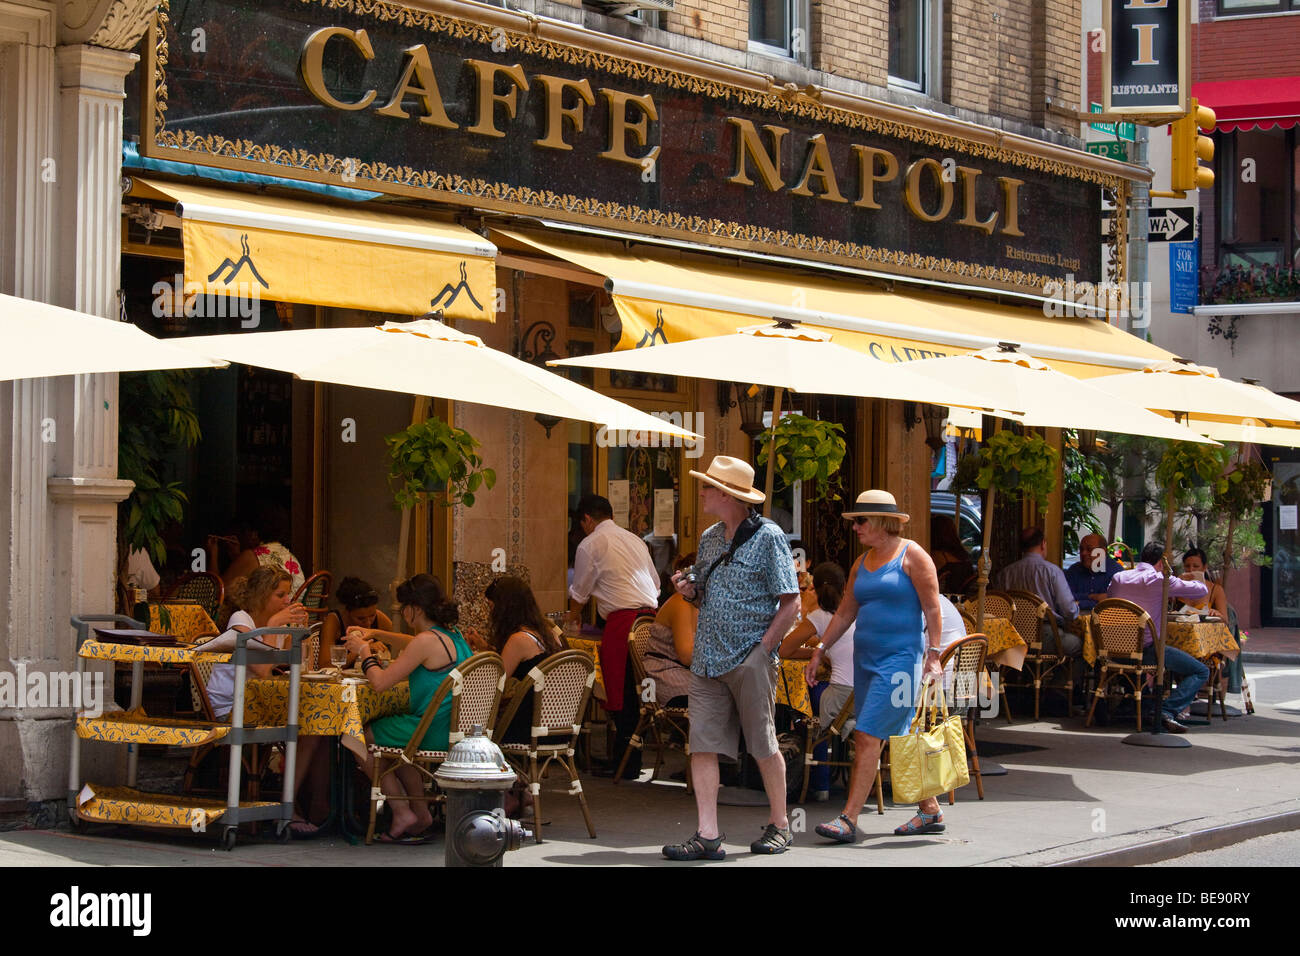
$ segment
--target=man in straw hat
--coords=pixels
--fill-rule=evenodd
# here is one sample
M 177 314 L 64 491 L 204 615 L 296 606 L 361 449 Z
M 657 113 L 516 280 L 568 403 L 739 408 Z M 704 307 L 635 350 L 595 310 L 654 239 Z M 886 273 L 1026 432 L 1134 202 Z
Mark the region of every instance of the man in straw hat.
M 753 468 L 739 459 L 717 455 L 704 473 L 690 471 L 691 476 L 700 480 L 702 509 L 722 519 L 701 534 L 695 568 L 672 576 L 677 592 L 700 607 L 689 690 L 691 771 L 698 812 L 698 830 L 687 842 L 663 847 L 664 856 L 674 860 L 721 859 L 725 856 L 717 819 L 720 754 L 737 759 L 739 734 L 743 730 L 747 748 L 758 764 L 770 805 L 770 820 L 750 849 L 757 854 L 783 853 L 792 843 L 785 803 L 786 787 L 784 760 L 778 749 L 774 723 L 775 676 L 779 661 L 774 652 L 798 615 L 798 586 L 792 554 L 784 534 L 774 522 L 759 517 L 752 508 L 766 497 L 753 486 Z

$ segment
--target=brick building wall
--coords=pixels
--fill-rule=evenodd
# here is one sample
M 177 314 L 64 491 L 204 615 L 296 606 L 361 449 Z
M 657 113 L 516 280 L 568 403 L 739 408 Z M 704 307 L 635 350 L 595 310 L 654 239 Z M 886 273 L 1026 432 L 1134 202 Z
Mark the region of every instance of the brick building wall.
M 817 70 L 879 86 L 886 85 L 888 77 L 888 3 L 884 0 L 861 2 L 854 0 L 821 0 L 812 6 L 812 67 Z
M 1300 75 L 1300 15 L 1284 15 L 1271 17 L 1226 18 L 1193 24 L 1191 40 L 1191 75 L 1194 81 L 1222 81 Z M 1212 1 L 1209 5 L 1212 14 L 1214 6 Z
M 747 46 L 749 25 L 747 0 L 683 0 L 676 3 L 673 10 L 665 17 L 665 29 L 671 32 L 713 43 L 733 49 L 744 50 Z

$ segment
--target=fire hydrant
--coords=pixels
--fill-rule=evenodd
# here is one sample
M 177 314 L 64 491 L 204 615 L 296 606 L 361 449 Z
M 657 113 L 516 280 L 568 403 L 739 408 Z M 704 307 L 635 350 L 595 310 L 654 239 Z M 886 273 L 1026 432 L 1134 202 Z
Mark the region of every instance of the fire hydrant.
M 501 867 L 505 852 L 519 849 L 523 841 L 532 837 L 532 832 L 504 816 L 503 795 L 515 782 L 516 774 L 511 770 L 500 749 L 485 735 L 483 726 L 475 726 L 469 735 L 452 746 L 447 758 L 435 774 L 438 786 L 446 792 L 446 814 L 445 867 Z

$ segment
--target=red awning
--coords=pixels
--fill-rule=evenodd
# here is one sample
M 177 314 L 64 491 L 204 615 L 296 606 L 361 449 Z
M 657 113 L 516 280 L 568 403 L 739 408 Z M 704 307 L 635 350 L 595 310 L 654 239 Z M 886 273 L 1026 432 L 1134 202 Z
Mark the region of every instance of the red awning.
M 1193 83 L 1192 94 L 1202 106 L 1207 106 L 1216 113 L 1218 130 L 1228 132 L 1236 130 L 1247 131 L 1257 128 L 1267 130 L 1277 126 L 1285 130 L 1295 126 L 1300 119 L 1300 76 Z

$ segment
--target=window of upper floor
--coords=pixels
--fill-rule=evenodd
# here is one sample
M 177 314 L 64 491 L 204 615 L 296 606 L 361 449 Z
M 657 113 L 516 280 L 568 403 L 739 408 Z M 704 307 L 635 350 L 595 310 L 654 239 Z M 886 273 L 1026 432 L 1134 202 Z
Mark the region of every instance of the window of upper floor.
M 751 51 L 786 57 L 805 62 L 808 51 L 808 15 L 807 0 L 749 0 L 749 37 L 748 46 Z
M 935 62 L 934 48 L 936 5 L 929 0 L 889 0 L 889 55 L 888 72 L 890 85 L 924 93 L 933 93 L 932 78 Z
M 1217 0 L 1217 17 L 1229 17 L 1293 11 L 1300 11 L 1300 0 Z
M 1300 174 L 1300 128 L 1284 129 L 1275 127 L 1271 129 L 1240 130 L 1218 136 L 1215 187 L 1218 210 L 1219 266 L 1300 268 L 1300 192 L 1296 189 Z

